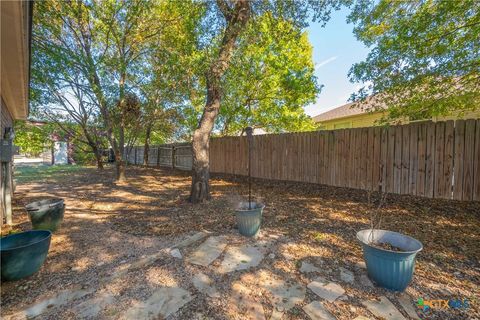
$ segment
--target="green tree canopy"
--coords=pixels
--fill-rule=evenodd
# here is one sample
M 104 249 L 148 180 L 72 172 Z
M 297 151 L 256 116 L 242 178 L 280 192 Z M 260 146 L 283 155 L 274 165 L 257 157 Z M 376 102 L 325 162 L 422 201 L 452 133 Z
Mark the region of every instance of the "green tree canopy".
M 257 128 L 262 128 L 268 132 L 295 131 L 313 130 L 315 126 L 312 120 L 304 113 L 304 107 L 313 102 L 320 89 L 314 75 L 314 66 L 312 58 L 312 47 L 309 41 L 307 32 L 303 32 L 290 22 L 282 19 L 274 19 L 272 14 L 268 13 L 251 21 L 240 41 L 232 61 L 232 65 L 225 75 L 223 86 L 224 95 L 222 101 L 217 126 L 222 134 L 237 134 L 250 125 Z
M 41 109 L 45 109 L 52 120 L 61 118 L 61 122 L 75 122 L 82 126 L 86 138 L 93 149 L 97 145 L 95 137 L 89 140 L 90 129 L 101 126 L 103 132 L 115 154 L 118 180 L 125 179 L 125 150 L 151 129 L 162 128 L 162 135 L 171 132 L 171 122 L 166 120 L 172 113 L 166 112 L 165 107 L 174 108 L 186 90 L 179 89 L 184 85 L 183 56 L 191 46 L 183 47 L 187 39 L 194 45 L 198 17 L 204 13 L 204 4 L 194 1 L 142 0 L 122 1 L 118 0 L 98 1 L 40 1 L 35 9 L 34 24 L 32 76 L 35 92 L 32 101 Z M 165 122 L 165 128 L 155 122 Z M 153 132 L 153 137 L 159 136 Z
M 47 148 L 51 147 L 52 143 L 51 137 L 50 137 L 54 130 L 50 124 L 46 123 L 35 123 L 19 120 L 15 122 L 15 133 L 14 144 L 20 148 L 20 152 L 32 156 L 38 156 Z
M 450 1 L 435 0 L 423 1 L 362 0 L 355 3 L 349 20 L 355 24 L 354 32 L 357 38 L 372 48 L 366 60 L 354 65 L 350 71 L 351 80 L 368 84 L 352 96 L 352 100 L 363 99 L 370 95 L 377 95 L 376 103 L 372 104 L 375 109 L 388 105 L 388 117 L 392 119 L 407 118 L 419 119 L 456 113 L 460 113 L 478 108 L 480 100 L 480 2 L 476 0 Z

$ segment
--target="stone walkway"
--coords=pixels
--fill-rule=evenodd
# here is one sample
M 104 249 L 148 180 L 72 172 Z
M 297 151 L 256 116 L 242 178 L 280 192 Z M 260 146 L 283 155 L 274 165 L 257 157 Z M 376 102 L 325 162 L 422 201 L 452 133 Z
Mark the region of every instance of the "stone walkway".
M 246 319 L 284 319 L 286 314 L 295 309 L 304 319 L 323 320 L 337 319 L 333 306 L 340 301 L 348 306 L 353 291 L 347 294 L 348 288 L 374 288 L 362 267 L 356 273 L 343 267 L 327 272 L 318 261 L 299 261 L 297 274 L 286 273 L 269 266 L 282 257 L 271 251 L 276 237 L 257 240 L 245 239 L 243 243 L 231 243 L 227 235 L 211 235 L 205 232 L 200 232 L 186 238 L 178 244 L 124 266 L 105 279 L 100 279 L 100 286 L 75 290 L 67 290 L 47 299 L 40 301 L 13 315 L 9 315 L 4 319 L 23 319 L 39 316 L 54 309 L 61 310 L 63 306 L 70 305 L 78 318 L 152 319 L 172 317 L 181 309 L 200 298 L 218 302 L 226 301 L 231 317 Z M 109 283 L 137 270 L 143 270 L 166 257 L 176 259 L 195 272 L 190 277 L 191 286 L 174 284 L 156 288 L 152 293 L 130 305 L 120 315 L 103 312 L 110 306 L 120 304 L 117 297 L 107 290 Z M 357 314 L 357 319 L 375 319 L 375 317 L 395 320 L 399 319 L 418 318 L 411 298 L 404 294 L 397 299 L 396 304 L 402 306 L 403 314 L 387 296 L 379 296 L 377 300 L 362 300 L 360 304 L 350 306 L 351 310 L 358 310 L 364 307 L 363 311 Z M 217 279 L 225 279 L 232 282 L 225 288 Z M 88 295 L 88 299 L 79 300 Z

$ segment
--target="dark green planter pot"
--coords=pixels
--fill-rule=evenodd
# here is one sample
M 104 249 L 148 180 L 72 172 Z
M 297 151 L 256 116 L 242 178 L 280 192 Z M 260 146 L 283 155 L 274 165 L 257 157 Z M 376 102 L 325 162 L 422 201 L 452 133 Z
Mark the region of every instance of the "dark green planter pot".
M 47 256 L 51 239 L 51 232 L 47 230 L 35 230 L 14 234 L 0 239 L 1 257 L 1 277 L 2 281 L 11 281 L 21 279 L 29 276 L 37 272 L 43 264 Z
M 251 209 L 249 209 L 248 202 L 242 202 L 239 206 L 235 211 L 237 224 L 240 234 L 248 237 L 252 237 L 258 234 L 261 225 L 262 217 L 263 210 L 265 206 L 263 204 L 252 202 Z
M 411 281 L 414 272 L 417 253 L 423 249 L 422 243 L 411 237 L 395 232 L 384 230 L 374 230 L 372 234 L 370 229 L 357 232 L 357 239 L 361 242 L 363 249 L 363 253 L 367 269 L 368 276 L 380 286 L 395 291 L 404 291 Z M 376 242 L 387 243 L 404 250 L 400 252 L 383 249 L 371 245 L 372 235 Z
M 34 230 L 49 230 L 54 233 L 59 227 L 63 220 L 65 208 L 64 201 L 63 199 L 47 199 L 28 204 L 26 208 Z

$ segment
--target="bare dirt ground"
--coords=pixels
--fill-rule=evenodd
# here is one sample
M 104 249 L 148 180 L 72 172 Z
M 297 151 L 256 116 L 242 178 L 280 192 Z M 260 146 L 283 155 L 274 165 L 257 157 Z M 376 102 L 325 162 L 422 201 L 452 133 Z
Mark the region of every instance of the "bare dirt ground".
M 190 179 L 188 173 L 154 168 L 128 167 L 128 183 L 115 185 L 111 168 L 101 172 L 93 168 L 79 168 L 73 171 L 61 171 L 46 175 L 34 175 L 18 183 L 15 201 L 14 230 L 27 230 L 31 227 L 23 205 L 44 197 L 64 197 L 67 208 L 63 225 L 54 235 L 46 263 L 38 273 L 26 279 L 1 284 L 1 314 L 10 314 L 60 290 L 95 286 L 115 294 L 116 302 L 102 310 L 98 318 L 119 318 L 126 308 L 137 301 L 145 300 L 156 287 L 178 285 L 194 293 L 191 278 L 197 271 L 210 272 L 204 268 L 189 265 L 183 260 L 167 258 L 143 269 L 130 272 L 127 277 L 117 279 L 107 284 L 100 284 L 99 279 L 107 276 L 125 264 L 165 248 L 194 232 L 207 230 L 217 235 L 227 235 L 230 243 L 253 242 L 237 235 L 233 213 L 234 205 L 248 193 L 246 179 L 227 176 L 214 176 L 211 181 L 212 199 L 206 203 L 195 205 L 188 202 Z M 308 184 L 267 181 L 254 181 L 254 195 L 266 204 L 261 236 L 272 234 L 281 236 L 273 248 L 271 257 L 266 257 L 257 269 L 272 270 L 306 284 L 312 280 L 310 276 L 299 271 L 302 260 L 319 264 L 329 279 L 337 279 L 337 268 L 343 267 L 355 272 L 356 277 L 363 272 L 358 266 L 363 259 L 361 248 L 355 237 L 357 230 L 369 228 L 369 211 L 378 199 L 369 204 L 366 193 L 356 190 Z M 418 256 L 414 278 L 407 291 L 412 299 L 468 299 L 470 308 L 465 310 L 431 310 L 424 316 L 439 319 L 472 319 L 480 317 L 479 293 L 480 279 L 480 203 L 435 200 L 389 195 L 382 211 L 383 220 L 381 228 L 401 232 L 416 238 L 423 243 L 424 249 Z M 361 304 L 361 299 L 374 298 L 384 295 L 395 300 L 396 294 L 380 288 L 368 288 L 356 282 L 352 284 L 342 284 L 346 291 L 347 299 L 326 304 L 329 311 L 339 319 L 352 319 L 359 315 L 375 318 Z M 241 314 L 232 314 L 228 299 L 212 299 L 198 296 L 170 318 L 177 319 L 243 319 Z M 222 295 L 228 296 L 229 285 L 243 275 L 236 272 L 229 276 L 209 274 L 217 280 Z M 43 318 L 76 318 L 74 304 L 45 313 Z M 304 303 L 288 311 L 284 319 L 308 319 L 300 307 L 314 300 L 313 293 L 307 291 L 307 298 Z M 266 296 L 260 294 L 255 298 L 263 304 L 267 315 L 273 310 Z M 193 247 L 183 251 L 185 257 Z

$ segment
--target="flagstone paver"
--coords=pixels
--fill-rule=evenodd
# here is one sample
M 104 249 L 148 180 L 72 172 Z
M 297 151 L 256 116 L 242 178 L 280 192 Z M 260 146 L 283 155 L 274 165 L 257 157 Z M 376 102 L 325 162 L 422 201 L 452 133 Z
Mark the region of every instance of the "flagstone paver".
M 342 281 L 349 283 L 353 283 L 355 279 L 353 272 L 352 272 L 349 270 L 342 267 L 339 268 L 340 272 L 340 277 Z
M 160 317 L 166 317 L 178 311 L 179 309 L 192 300 L 191 294 L 186 290 L 179 287 L 164 287 L 154 292 L 150 298 L 143 302 L 140 302 L 128 309 L 124 317 L 126 319 L 135 319 L 139 320 L 148 319 L 157 319 Z
M 245 270 L 254 267 L 258 266 L 264 257 L 264 253 L 256 247 L 246 245 L 241 247 L 232 247 L 228 249 L 223 260 L 219 269 L 219 273 L 226 273 L 241 270 Z
M 183 257 L 179 249 L 177 248 L 173 248 L 175 249 L 170 250 L 170 254 L 171 256 L 176 258 L 178 259 L 182 259 Z
M 96 318 L 99 313 L 108 305 L 113 304 L 115 300 L 114 296 L 110 293 L 103 293 L 81 303 L 74 307 L 74 311 L 78 317 L 82 319 L 91 318 Z
M 189 246 L 192 244 L 205 238 L 211 233 L 207 231 L 200 231 L 188 237 L 179 243 L 172 247 L 172 248 L 176 248 L 181 249 Z
M 420 319 L 413 305 L 412 300 L 408 294 L 404 293 L 402 293 L 398 298 L 398 300 L 400 304 L 410 317 L 414 319 Z
M 220 297 L 220 293 L 218 291 L 215 287 L 212 279 L 203 273 L 199 273 L 194 276 L 192 280 L 194 285 L 196 289 L 212 298 L 218 298 Z
M 366 287 L 373 288 L 374 286 L 372 282 L 368 277 L 368 276 L 364 274 L 362 275 L 361 275 L 359 280 L 360 284 L 361 284 Z
M 225 248 L 227 244 L 225 236 L 211 236 L 197 248 L 187 259 L 188 262 L 193 264 L 200 265 L 206 267 L 216 259 L 218 258 Z
M 112 272 L 112 274 L 102 279 L 101 278 L 101 282 L 106 283 L 110 282 L 117 278 L 124 276 L 129 272 L 136 269 L 145 268 L 153 264 L 158 260 L 165 257 L 169 253 L 176 248 L 184 248 L 208 236 L 210 233 L 206 231 L 202 231 L 186 237 L 184 240 L 170 248 L 166 248 L 159 251 L 155 253 L 144 257 L 133 262 L 122 265 L 120 268 Z
M 271 301 L 275 309 L 281 313 L 282 313 L 291 309 L 297 304 L 301 303 L 305 299 L 306 289 L 304 285 L 292 280 L 286 281 L 268 271 L 262 270 L 257 274 L 257 280 L 261 288 L 268 292 L 271 297 Z
M 303 307 L 303 309 L 308 316 L 313 320 L 335 320 L 336 318 L 323 306 L 322 302 L 318 301 L 313 301 L 313 302 Z
M 381 296 L 379 301 L 374 301 L 368 300 L 362 301 L 362 304 L 371 312 L 376 316 L 382 318 L 393 320 L 404 320 L 406 319 L 398 310 L 385 296 Z
M 321 271 L 319 268 L 312 264 L 307 262 L 303 261 L 301 265 L 300 272 L 305 273 L 319 272 Z
M 330 302 L 334 301 L 345 293 L 345 290 L 339 285 L 333 282 L 326 284 L 324 278 L 318 277 L 313 281 L 308 284 L 307 287 L 320 297 Z

